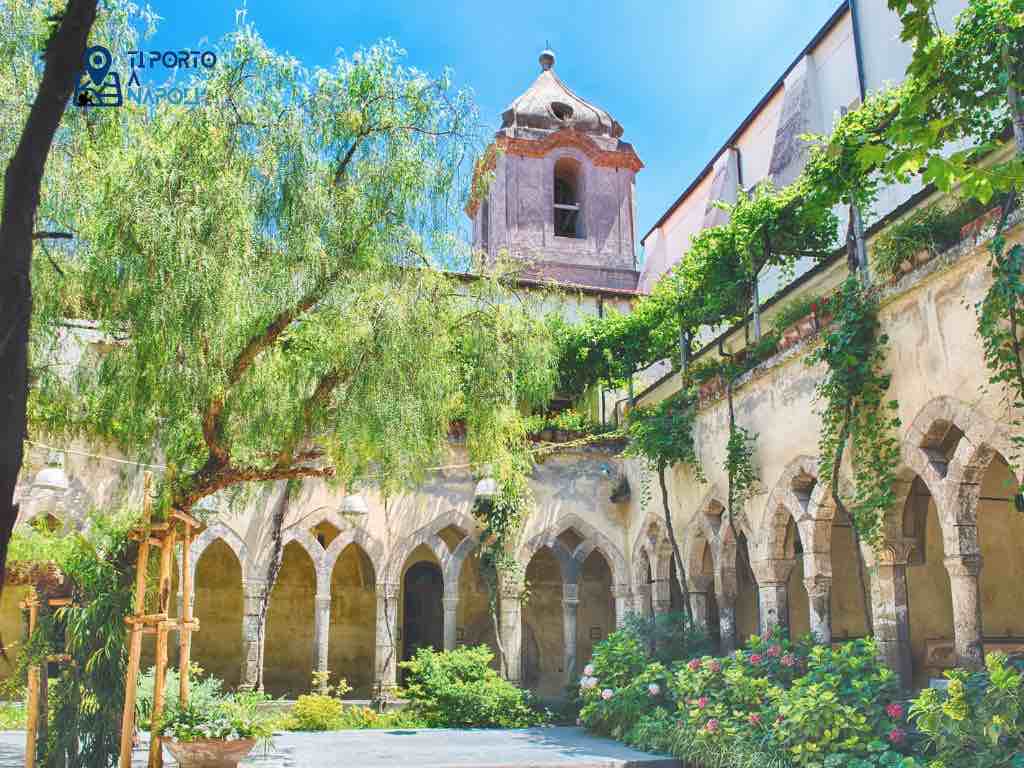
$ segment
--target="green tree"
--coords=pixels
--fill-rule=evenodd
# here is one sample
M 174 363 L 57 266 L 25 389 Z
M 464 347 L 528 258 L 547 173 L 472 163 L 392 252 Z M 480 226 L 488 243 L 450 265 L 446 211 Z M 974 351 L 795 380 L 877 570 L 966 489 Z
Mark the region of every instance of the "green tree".
M 528 297 L 513 298 L 500 270 L 463 282 L 442 269 L 464 256 L 454 235 L 465 169 L 478 147 L 476 111 L 467 95 L 452 89 L 447 73 L 435 78 L 402 64 L 402 51 L 387 41 L 316 71 L 268 48 L 253 27 L 245 25 L 222 41 L 215 68 L 197 70 L 191 85 L 206 94 L 197 107 L 131 105 L 90 117 L 70 139 L 65 171 L 74 182 L 73 204 L 61 209 L 76 244 L 54 264 L 37 262 L 32 276 L 40 288 L 32 334 L 36 360 L 59 361 L 69 326 L 92 325 L 104 344 L 99 354 L 86 353 L 74 369 L 39 366 L 31 403 L 34 424 L 48 433 L 108 441 L 138 459 L 157 453 L 168 468 L 161 490 L 161 508 L 192 509 L 204 496 L 255 482 L 325 478 L 349 484 L 371 476 L 386 492 L 416 482 L 445 452 L 450 421 L 465 418 L 473 463 L 507 466 L 525 450 L 518 408 L 547 400 L 554 382 L 552 344 Z
M 27 111 L 17 110 L 17 118 L 5 120 L 5 139 L 19 135 L 15 148 L 3 146 L 3 158 L 7 161 L 3 189 L 3 205 L 0 217 L 0 358 L 0 481 L 0 588 L 3 584 L 7 549 L 18 512 L 13 496 L 23 461 L 24 441 L 27 431 L 27 404 L 29 384 L 29 337 L 33 298 L 31 279 L 33 242 L 46 234 L 34 231 L 44 172 L 49 153 L 83 61 L 86 44 L 96 16 L 97 0 L 72 0 L 59 12 L 46 17 L 42 9 L 15 3 L 0 9 L 0 48 L 15 80 L 29 70 L 33 75 Z M 12 29 L 19 24 L 33 29 L 36 33 L 30 46 L 18 46 Z M 41 73 L 31 54 L 41 48 L 46 62 Z M 24 88 L 4 89 L 7 98 L 26 93 Z

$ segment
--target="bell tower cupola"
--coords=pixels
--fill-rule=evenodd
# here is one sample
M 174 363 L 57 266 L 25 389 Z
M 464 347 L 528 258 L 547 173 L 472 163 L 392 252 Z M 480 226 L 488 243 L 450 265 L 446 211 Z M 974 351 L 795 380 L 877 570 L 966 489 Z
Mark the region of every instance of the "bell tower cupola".
M 523 276 L 562 284 L 620 291 L 635 291 L 637 284 L 635 244 L 635 173 L 644 166 L 631 145 L 621 139 L 624 129 L 609 113 L 575 94 L 556 74 L 556 54 L 547 47 L 539 54 L 540 73 L 528 89 L 505 109 L 494 140 L 477 169 L 494 173 L 488 190 L 466 208 L 473 223 L 473 246 L 492 261 L 502 253 L 524 262 Z

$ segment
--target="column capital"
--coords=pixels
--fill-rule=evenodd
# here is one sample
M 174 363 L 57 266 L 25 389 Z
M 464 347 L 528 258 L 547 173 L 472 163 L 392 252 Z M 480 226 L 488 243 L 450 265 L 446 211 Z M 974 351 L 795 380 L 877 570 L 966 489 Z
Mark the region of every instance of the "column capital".
M 314 600 L 315 598 L 315 603 L 318 608 L 329 608 L 332 600 L 331 594 L 323 595 L 325 594 L 316 594 Z
M 832 577 L 821 574 L 818 574 L 804 579 L 805 588 L 810 598 L 824 598 L 830 596 L 832 583 Z
M 443 596 L 442 601 L 443 606 L 446 611 L 453 611 L 457 609 L 459 601 L 458 595 L 453 596 L 447 594 Z
M 751 567 L 759 587 L 765 587 L 771 585 L 785 585 L 796 563 L 796 559 L 766 559 L 751 562 Z
M 629 584 L 613 584 L 610 591 L 615 599 L 628 598 L 631 594 L 631 589 Z
M 917 543 L 914 539 L 906 538 L 885 541 L 877 554 L 878 565 L 883 566 L 894 566 L 907 565 L 910 557 Z
M 944 563 L 950 578 L 965 577 L 970 577 L 977 578 L 980 573 L 982 566 L 982 556 L 980 554 L 958 555 L 951 556 L 944 559 Z
M 649 583 L 640 583 L 633 586 L 633 595 L 640 597 L 646 597 L 650 595 L 652 591 L 652 585 Z
M 398 597 L 400 589 L 399 584 L 392 582 L 377 582 L 375 586 L 375 591 L 377 595 L 378 599 L 394 599 Z
M 563 584 L 562 591 L 562 597 L 563 605 L 571 605 L 576 606 L 579 602 L 579 589 L 577 584 Z

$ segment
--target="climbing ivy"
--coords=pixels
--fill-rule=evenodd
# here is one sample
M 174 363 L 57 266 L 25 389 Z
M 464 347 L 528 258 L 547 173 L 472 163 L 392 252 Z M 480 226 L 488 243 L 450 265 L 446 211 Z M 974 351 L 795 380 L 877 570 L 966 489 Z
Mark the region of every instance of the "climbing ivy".
M 827 372 L 816 388 L 816 396 L 822 404 L 822 431 L 819 442 L 821 476 L 828 478 L 830 490 L 837 507 L 849 517 L 859 537 L 874 546 L 881 541 L 883 516 L 895 503 L 894 485 L 899 457 L 899 445 L 895 433 L 900 424 L 896 401 L 886 399 L 891 377 L 884 367 L 888 337 L 880 331 L 877 293 L 864 287 L 852 273 L 843 284 L 832 303 L 835 314 L 833 324 L 822 333 L 822 344 L 806 358 L 808 364 L 825 363 Z M 844 498 L 840 491 L 840 469 L 847 447 L 852 451 L 854 474 L 852 496 Z

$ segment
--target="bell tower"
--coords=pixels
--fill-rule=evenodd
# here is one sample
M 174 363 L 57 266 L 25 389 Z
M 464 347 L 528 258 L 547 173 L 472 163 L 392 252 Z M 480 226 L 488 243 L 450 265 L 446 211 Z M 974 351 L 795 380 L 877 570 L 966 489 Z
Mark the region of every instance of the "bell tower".
M 555 73 L 555 54 L 547 48 L 539 55 L 540 73 L 530 87 L 502 113 L 502 124 L 481 165 L 495 175 L 485 196 L 466 207 L 473 224 L 473 247 L 492 261 L 502 252 L 524 262 L 523 277 L 593 288 L 635 291 L 638 279 L 635 245 L 635 173 L 644 166 L 631 145 L 621 140 L 624 128 L 605 111 L 576 95 Z

